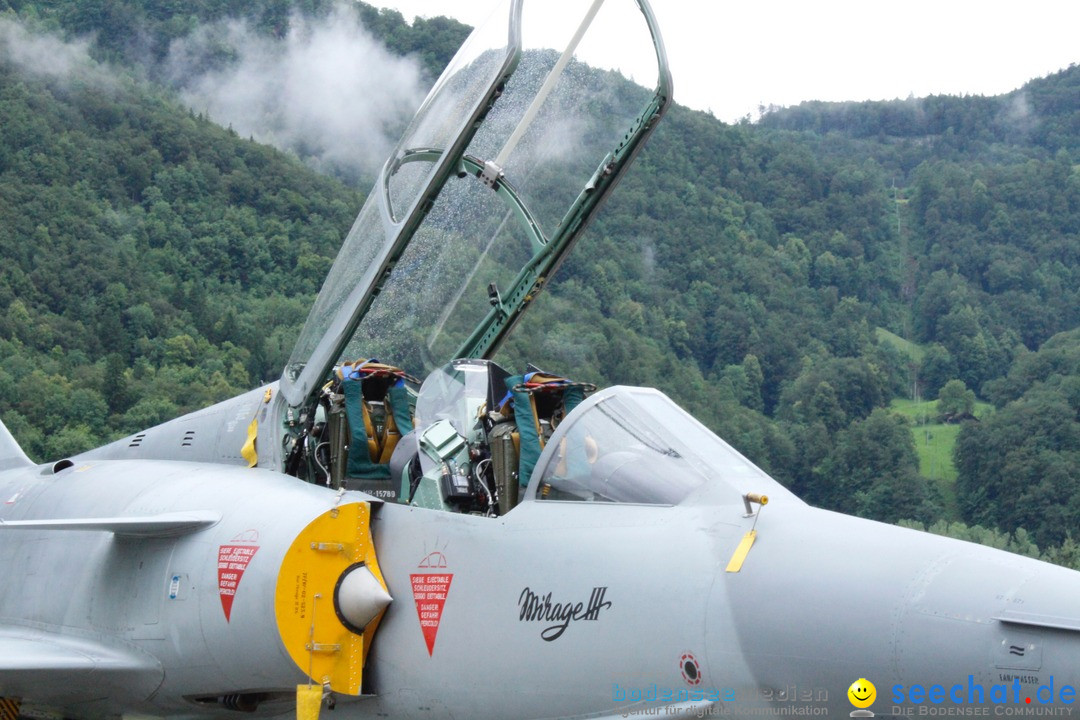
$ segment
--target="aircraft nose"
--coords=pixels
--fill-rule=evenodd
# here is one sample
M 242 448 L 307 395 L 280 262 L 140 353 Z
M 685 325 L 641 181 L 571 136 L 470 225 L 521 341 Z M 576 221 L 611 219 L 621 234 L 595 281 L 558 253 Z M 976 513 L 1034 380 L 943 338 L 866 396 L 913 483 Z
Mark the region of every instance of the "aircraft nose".
M 1080 695 L 1080 573 L 1036 560 L 951 539 L 822 513 L 812 536 L 793 520 L 765 525 L 740 568 L 729 572 L 722 563 L 705 613 L 709 664 L 739 673 L 754 699 L 761 689 L 782 700 L 794 689 L 845 713 L 852 711 L 846 692 L 854 680 L 866 677 L 878 687 L 879 703 L 900 705 L 905 712 L 929 709 L 930 688 L 944 688 L 945 701 L 989 705 L 1006 692 L 1012 706 L 1043 705 L 1042 697 L 1067 705 L 1072 692 Z M 735 547 L 732 537 L 726 547 L 729 558 Z
M 362 634 L 366 628 L 392 600 L 390 595 L 364 563 L 359 563 L 349 568 L 342 574 L 334 591 L 334 601 L 335 609 L 346 627 L 354 633 Z
M 1080 680 L 1080 574 L 1068 569 L 1013 555 L 981 552 L 974 556 L 958 555 L 930 564 L 922 577 L 911 583 L 900 616 L 896 653 L 903 676 L 919 675 L 927 679 L 957 675 L 958 659 L 978 677 L 981 669 L 991 680 L 1012 682 L 1017 677 L 1022 684 L 1038 686 L 1052 675 L 1057 683 L 1076 687 Z

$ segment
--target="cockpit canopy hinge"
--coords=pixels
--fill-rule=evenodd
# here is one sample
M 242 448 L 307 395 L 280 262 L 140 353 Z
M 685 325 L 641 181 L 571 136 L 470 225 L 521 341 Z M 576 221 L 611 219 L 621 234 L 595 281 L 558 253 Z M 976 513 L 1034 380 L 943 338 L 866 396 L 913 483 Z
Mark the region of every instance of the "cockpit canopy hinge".
M 491 160 L 485 162 L 479 178 L 483 184 L 490 188 L 497 190 L 497 185 L 499 181 L 503 176 L 503 171 L 501 167 Z

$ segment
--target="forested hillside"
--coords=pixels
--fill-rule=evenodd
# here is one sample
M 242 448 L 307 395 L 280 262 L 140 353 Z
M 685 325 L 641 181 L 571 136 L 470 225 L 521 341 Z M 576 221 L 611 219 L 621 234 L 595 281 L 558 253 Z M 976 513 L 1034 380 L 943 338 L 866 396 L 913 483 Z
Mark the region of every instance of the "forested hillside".
M 179 35 L 243 9 L 245 19 L 270 37 L 285 34 L 292 7 L 206 2 L 166 8 L 160 3 L 9 3 L 0 23 L 0 243 L 6 261 L 0 271 L 0 403 L 3 420 L 34 458 L 61 457 L 202 407 L 278 375 L 313 299 L 363 198 L 338 181 L 311 172 L 297 159 L 245 138 L 183 107 L 172 90 L 147 82 L 163 72 L 155 61 Z M 430 80 L 451 57 L 468 30 L 453 21 L 433 21 L 410 28 L 401 17 L 361 7 L 367 25 L 409 53 L 420 40 L 432 40 L 422 53 Z M 439 27 L 449 28 L 451 41 L 438 49 Z M 311 12 L 330 12 L 328 3 L 307 8 Z
M 4 359 L 0 374 L 5 422 L 35 457 L 54 457 L 205 405 L 258 381 L 280 365 L 359 200 L 356 194 L 267 147 L 244 141 L 220 127 L 120 83 L 112 88 L 19 78 L 11 67 L 0 68 L 0 119 L 4 140 L 0 155 L 0 236 L 5 262 L 0 272 L 0 352 Z
M 1080 520 L 1080 154 L 1080 68 L 1072 67 L 1000 98 L 940 97 L 881 103 L 806 105 L 769 111 L 759 122 L 727 126 L 707 114 L 674 107 L 594 225 L 504 349 L 502 360 L 515 367 L 526 360 L 594 382 L 658 385 L 809 502 L 885 520 L 964 521 L 1011 533 L 1022 526 L 1041 547 L 1061 545 Z M 0 416 L 34 457 L 55 458 L 144 427 L 274 378 L 371 177 L 302 146 L 283 154 L 184 105 L 192 76 L 171 74 L 168 59 L 184 38 L 211 36 L 218 51 L 197 58 L 222 70 L 242 61 L 227 35 L 209 31 L 230 18 L 270 43 L 285 41 L 291 25 L 336 12 L 330 2 L 61 2 L 0 0 L 0 246 Z M 894 397 L 932 398 L 952 379 L 998 409 L 959 432 L 955 502 L 919 473 L 910 424 L 886 408 Z M 398 15 L 360 5 L 357 22 L 397 54 L 412 57 L 422 81 L 429 83 L 468 31 L 450 20 L 407 23 Z M 41 37 L 68 63 L 62 67 L 25 59 Z M 909 343 L 881 342 L 881 327 Z

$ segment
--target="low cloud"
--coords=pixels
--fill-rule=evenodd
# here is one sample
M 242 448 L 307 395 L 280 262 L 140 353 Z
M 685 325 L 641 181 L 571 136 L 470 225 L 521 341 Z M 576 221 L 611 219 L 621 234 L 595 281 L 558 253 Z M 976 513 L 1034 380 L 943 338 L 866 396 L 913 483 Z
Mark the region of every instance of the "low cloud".
M 1037 115 L 1032 106 L 1026 90 L 1021 90 L 1012 96 L 1002 114 L 1002 120 L 1006 125 L 1008 129 L 1026 136 L 1034 130 L 1038 120 Z
M 312 20 L 294 16 L 287 37 L 279 41 L 258 33 L 242 20 L 206 26 L 188 38 L 176 41 L 170 49 L 165 72 L 188 106 L 241 134 L 295 153 L 320 169 L 331 170 L 357 178 L 373 176 L 427 92 L 419 61 L 393 55 L 362 27 L 354 10 L 341 4 L 328 17 Z
M 102 86 L 111 86 L 114 79 L 89 56 L 90 40 L 85 39 L 69 42 L 53 35 L 32 33 L 21 24 L 9 18 L 0 17 L 0 61 L 10 63 L 27 75 L 58 80 L 65 83 L 71 80 L 80 80 Z
M 287 36 L 281 40 L 259 33 L 241 19 L 202 25 L 194 34 L 174 42 L 163 64 L 149 69 L 151 76 L 165 79 L 191 109 L 240 134 L 296 154 L 317 169 L 355 180 L 370 181 L 426 95 L 427 85 L 418 59 L 395 56 L 363 27 L 355 10 L 343 3 L 324 18 L 315 19 L 293 16 Z M 56 36 L 32 32 L 16 21 L 0 16 L 0 61 L 15 65 L 22 73 L 63 83 L 86 82 L 102 89 L 116 87 L 118 72 L 91 59 L 92 37 L 67 41 Z

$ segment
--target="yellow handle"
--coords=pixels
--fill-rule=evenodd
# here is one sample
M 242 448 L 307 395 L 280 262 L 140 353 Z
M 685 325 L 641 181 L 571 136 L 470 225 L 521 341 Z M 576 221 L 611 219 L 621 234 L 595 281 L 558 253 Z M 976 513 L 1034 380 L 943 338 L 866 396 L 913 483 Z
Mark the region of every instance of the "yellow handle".
M 297 685 L 297 720 L 318 720 L 322 701 L 323 691 L 322 686 L 316 685 Z

